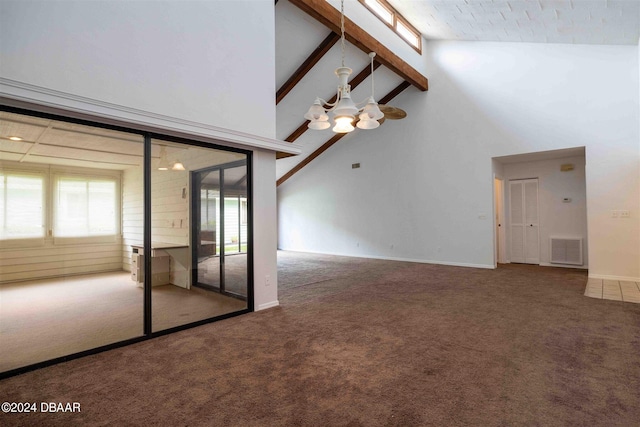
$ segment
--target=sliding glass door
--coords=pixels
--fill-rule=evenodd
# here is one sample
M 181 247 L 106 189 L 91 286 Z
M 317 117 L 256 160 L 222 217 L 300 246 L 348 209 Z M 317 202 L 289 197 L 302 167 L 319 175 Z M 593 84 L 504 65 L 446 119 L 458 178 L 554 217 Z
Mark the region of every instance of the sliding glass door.
M 226 151 L 200 146 L 193 146 L 167 140 L 152 139 L 151 192 L 151 251 L 144 251 L 151 254 L 152 272 L 151 282 L 152 330 L 156 332 L 248 309 L 247 292 L 247 231 L 242 234 L 245 241 L 245 251 L 241 254 L 236 244 L 234 253 L 241 257 L 233 260 L 233 266 L 226 266 L 225 248 L 241 236 L 228 231 L 229 215 L 237 220 L 238 210 L 227 203 L 227 195 L 236 199 L 242 194 L 246 205 L 248 162 L 246 154 Z
M 139 134 L 82 123 L 73 123 L 43 115 L 35 116 L 13 111 L 0 111 L 0 373 L 145 336 L 143 285 L 137 286 L 137 265 L 132 264 L 131 245 L 141 245 L 144 220 L 143 156 L 144 138 Z
M 153 337 L 156 333 L 179 329 L 251 310 L 250 215 L 250 182 L 251 158 L 249 152 L 210 144 L 6 107 L 0 107 L 0 378 L 53 362 Z
M 247 254 L 248 236 L 247 227 L 248 209 L 247 188 L 248 172 L 246 159 L 233 162 L 196 171 L 192 174 L 193 221 L 197 229 L 193 236 L 194 240 L 193 267 L 193 278 L 195 286 L 215 291 L 223 295 L 246 301 L 248 284 L 247 275 Z

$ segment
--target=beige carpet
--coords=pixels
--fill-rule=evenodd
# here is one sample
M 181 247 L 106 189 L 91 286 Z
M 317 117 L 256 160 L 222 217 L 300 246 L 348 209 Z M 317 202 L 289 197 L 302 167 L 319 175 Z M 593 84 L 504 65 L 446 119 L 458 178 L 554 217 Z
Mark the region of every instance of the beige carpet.
M 590 426 L 637 426 L 640 414 L 640 305 L 585 297 L 586 272 L 570 269 L 509 265 L 491 270 L 279 252 L 280 307 L 240 316 L 24 374 L 0 381 L 0 401 L 80 402 L 81 413 L 7 414 L 0 421 L 5 426 L 257 426 L 404 426 Z
M 49 279 L 0 285 L 0 372 L 51 359 L 143 335 L 143 290 L 134 285 L 127 271 L 68 277 L 63 279 Z M 153 315 L 153 330 L 157 331 L 240 310 L 246 307 L 246 302 L 198 289 L 187 290 L 171 285 L 153 287 L 152 295 Z

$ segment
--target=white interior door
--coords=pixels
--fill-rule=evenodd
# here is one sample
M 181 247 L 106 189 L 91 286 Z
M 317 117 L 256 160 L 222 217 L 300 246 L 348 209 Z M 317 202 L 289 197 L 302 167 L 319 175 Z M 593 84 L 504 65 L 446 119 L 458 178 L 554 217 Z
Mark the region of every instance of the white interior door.
M 494 178 L 495 211 L 495 255 L 494 253 L 495 263 L 504 263 L 506 259 L 505 249 L 506 249 L 504 213 L 504 183 L 502 179 Z
M 538 212 L 538 179 L 533 180 L 527 180 L 523 183 L 524 187 L 525 224 L 525 263 L 532 264 L 539 264 L 539 235 Z
M 538 212 L 538 179 L 528 179 L 526 180 L 513 180 L 509 182 L 510 196 L 509 206 L 510 224 L 510 246 L 511 254 L 510 261 L 517 263 L 539 264 L 539 235 Z

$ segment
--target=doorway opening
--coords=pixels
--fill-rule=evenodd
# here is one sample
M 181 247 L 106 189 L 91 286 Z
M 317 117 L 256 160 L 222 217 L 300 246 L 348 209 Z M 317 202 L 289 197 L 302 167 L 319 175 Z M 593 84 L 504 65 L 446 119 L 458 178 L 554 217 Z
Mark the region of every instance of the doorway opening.
M 492 159 L 493 183 L 494 231 L 494 264 L 497 268 L 499 263 L 522 263 L 556 267 L 588 269 L 588 243 L 586 207 L 586 159 L 584 146 L 565 149 L 497 157 Z M 562 257 L 555 256 L 559 242 L 579 242 L 583 256 L 579 263 L 561 261 Z

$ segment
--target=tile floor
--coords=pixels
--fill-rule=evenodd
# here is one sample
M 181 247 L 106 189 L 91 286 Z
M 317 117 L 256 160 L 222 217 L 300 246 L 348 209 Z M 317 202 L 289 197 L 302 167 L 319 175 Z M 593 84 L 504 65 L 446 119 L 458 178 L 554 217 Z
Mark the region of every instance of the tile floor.
M 614 300 L 635 303 L 640 303 L 640 282 L 608 280 L 589 278 L 587 284 L 584 295 L 593 298 Z

